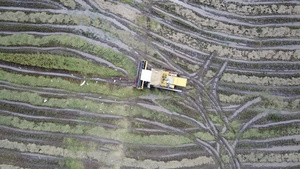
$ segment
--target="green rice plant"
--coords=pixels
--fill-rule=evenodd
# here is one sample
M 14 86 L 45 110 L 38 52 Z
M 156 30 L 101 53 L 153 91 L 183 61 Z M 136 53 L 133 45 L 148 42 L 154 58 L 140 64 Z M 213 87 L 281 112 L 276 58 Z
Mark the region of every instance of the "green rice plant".
M 41 53 L 33 54 L 22 54 L 4 53 L 0 53 L 0 60 L 7 61 L 5 62 L 10 62 L 23 65 L 36 66 L 43 68 L 52 69 L 58 69 L 77 72 L 84 75 L 89 75 L 105 77 L 118 76 L 122 76 L 120 73 L 114 70 L 104 66 L 95 64 L 96 63 L 79 58 L 75 58 L 66 56 L 49 54 L 39 54 Z
M 130 133 L 127 129 L 118 129 L 114 130 L 110 129 L 106 129 L 101 127 L 94 127 L 90 126 L 78 125 L 70 127 L 69 125 L 64 125 L 47 122 L 34 122 L 26 120 L 23 120 L 17 117 L 9 116 L 4 116 L 0 115 L 0 124 L 3 125 L 24 129 L 40 131 L 55 132 L 75 134 L 84 135 L 88 135 L 117 140 L 127 143 L 138 144 L 145 144 L 164 145 L 168 145 L 172 146 L 190 143 L 193 142 L 189 138 L 179 135 L 151 135 L 143 136 Z
M 134 106 L 125 104 L 116 104 L 98 103 L 90 100 L 69 98 L 67 99 L 61 99 L 55 98 L 43 97 L 35 93 L 25 92 L 20 92 L 9 90 L 4 89 L 0 91 L 0 99 L 9 100 L 13 101 L 26 102 L 34 105 L 43 106 L 47 106 L 61 108 L 70 108 L 77 109 L 86 110 L 99 113 L 105 113 L 123 116 L 142 117 L 148 119 L 153 119 L 160 122 L 168 122 L 172 120 L 169 116 L 152 110 L 142 108 L 138 106 Z M 46 98 L 47 102 L 44 102 Z
M 219 94 L 219 100 L 224 103 L 241 103 L 246 102 L 244 101 L 248 98 L 247 96 L 239 95 L 234 94 L 230 95 Z
M 82 51 L 90 53 L 103 58 L 107 60 L 117 66 L 124 68 L 132 79 L 136 75 L 136 64 L 125 55 L 121 53 L 115 52 L 114 50 L 93 44 L 79 37 L 72 36 L 68 35 L 53 35 L 40 37 L 36 37 L 32 35 L 24 34 L 13 34 L 15 35 L 3 36 L 0 39 L 0 45 L 7 46 L 20 46 L 24 45 L 35 46 L 64 46 L 81 50 Z
M 0 79 L 11 83 L 26 85 L 37 87 L 50 87 L 64 89 L 68 91 L 87 92 L 89 92 L 101 94 L 105 95 L 109 97 L 117 97 L 122 99 L 127 98 L 134 97 L 142 95 L 144 95 L 148 92 L 144 92 L 144 93 L 134 89 L 130 86 L 131 87 L 123 87 L 115 85 L 110 85 L 103 83 L 92 81 L 86 81 L 86 83 L 85 84 L 80 86 L 81 81 L 77 81 L 71 82 L 62 78 L 52 78 L 40 76 L 39 77 L 26 75 L 17 74 L 11 73 L 1 70 L 0 71 Z
M 291 135 L 300 134 L 300 128 L 297 126 L 284 126 L 286 127 L 279 126 L 281 127 L 277 127 L 265 129 L 255 129 L 257 128 L 250 129 L 243 133 L 243 134 L 242 138 L 247 139 L 262 139 L 275 137 L 286 136 Z
M 17 22 L 30 23 L 43 23 L 58 24 L 75 25 L 79 25 L 92 26 L 99 27 L 101 24 L 101 20 L 98 18 L 93 18 L 93 19 L 86 15 L 82 15 L 74 14 L 70 15 L 66 14 L 48 14 L 45 12 L 26 13 L 21 11 L 14 12 L 12 11 L 8 11 L 4 12 L 0 12 L 0 20 L 5 21 Z
M 235 83 L 250 84 L 262 85 L 269 86 L 293 86 L 300 85 L 300 78 L 287 78 L 269 77 L 263 77 L 251 76 L 241 75 L 230 73 L 224 73 L 221 79 L 222 81 Z
M 84 167 L 82 161 L 78 159 L 67 158 L 66 161 L 65 165 L 67 168 L 74 169 L 84 169 Z
M 213 135 L 212 135 L 208 132 L 197 132 L 193 134 L 195 135 L 194 136 L 201 139 L 201 140 L 208 141 L 214 141 L 215 139 Z
M 63 139 L 63 143 L 66 147 L 65 148 L 74 152 L 79 151 L 96 151 L 97 149 L 97 144 L 93 142 L 87 141 L 81 142 L 76 139 L 72 138 L 65 138 Z

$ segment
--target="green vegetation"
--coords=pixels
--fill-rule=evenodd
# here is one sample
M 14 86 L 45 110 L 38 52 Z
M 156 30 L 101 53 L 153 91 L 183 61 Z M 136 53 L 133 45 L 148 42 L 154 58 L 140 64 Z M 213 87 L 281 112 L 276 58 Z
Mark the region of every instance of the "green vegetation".
M 112 37 L 116 37 L 122 41 L 124 43 L 128 45 L 134 49 L 142 52 L 149 55 L 154 55 L 155 53 L 155 51 L 145 42 L 147 41 L 142 41 L 133 36 L 130 32 L 118 29 L 112 26 L 110 22 L 106 21 L 102 21 L 101 25 L 98 28 L 102 30 L 103 31 L 109 32 Z
M 158 103 L 165 108 L 171 111 L 171 112 L 175 112 L 177 113 L 186 115 L 190 117 L 196 118 L 198 121 L 203 122 L 203 120 L 201 116 L 199 116 L 198 112 L 197 112 L 186 107 L 181 105 L 182 104 L 177 103 L 176 100 L 159 100 Z
M 270 138 L 284 136 L 299 134 L 300 134 L 300 128 L 297 126 L 277 126 L 279 127 L 275 127 L 267 129 L 250 129 L 243 133 L 243 134 L 242 138 L 247 139 L 259 139 Z
M 79 159 L 77 159 L 67 158 L 66 163 L 65 165 L 67 165 L 65 166 L 71 169 L 83 169 L 84 167 L 82 161 Z
M 54 24 L 52 23 L 59 24 L 76 25 L 80 25 L 91 26 L 100 27 L 102 21 L 98 18 L 93 18 L 93 19 L 85 15 L 81 15 L 75 14 L 71 15 L 65 14 L 48 14 L 45 12 L 27 13 L 19 11 L 15 12 L 8 11 L 6 12 L 0 12 L 0 20 L 5 21 L 19 22 L 34 23 L 47 23 Z
M 75 152 L 59 147 L 48 145 L 40 145 L 32 143 L 27 143 L 29 144 L 10 141 L 7 139 L 2 139 L 4 140 L 0 140 L 0 148 L 10 149 L 17 150 L 21 152 L 27 152 L 43 154 L 49 155 L 62 157 L 74 159 L 94 159 L 98 160 L 100 159 L 96 157 L 99 157 L 107 155 L 107 154 L 108 153 L 99 151 L 85 152 Z M 60 166 L 66 166 L 65 162 L 61 161 L 58 162 Z
M 146 135 L 144 136 L 128 133 L 128 130 L 122 129 L 117 129 L 116 131 L 112 132 L 107 132 L 105 133 L 97 128 L 93 128 L 87 132 L 88 134 L 100 137 L 104 136 L 109 138 L 118 140 L 123 142 L 135 144 L 145 144 L 164 145 L 168 145 L 173 146 L 185 144 L 192 143 L 192 140 L 191 140 L 185 136 L 179 135 Z
M 122 67 L 128 72 L 130 77 L 133 78 L 136 73 L 136 67 L 134 63 L 125 55 L 121 53 L 116 52 L 109 48 L 105 48 L 101 46 L 95 45 L 79 37 L 72 36 L 68 35 L 53 35 L 40 37 L 36 37 L 32 35 L 24 34 L 14 34 L 16 35 L 2 36 L 0 39 L 0 45 L 7 46 L 19 46 L 23 45 L 36 46 L 63 46 L 78 49 L 85 52 L 91 53 L 95 55 L 103 58 L 107 60 L 117 66 Z
M 91 75 L 105 77 L 118 76 L 122 75 L 121 74 L 114 70 L 101 65 L 98 65 L 90 61 L 87 61 L 83 59 L 64 56 L 60 55 L 44 54 L 20 54 L 4 53 L 0 53 L 0 60 L 19 64 L 23 65 L 36 66 L 44 68 L 55 69 L 59 69 L 77 72 L 84 75 Z
M 64 125 L 47 122 L 34 122 L 26 120 L 23 120 L 17 117 L 9 116 L 4 116 L 0 115 L 0 124 L 19 128 L 24 129 L 41 131 L 58 132 L 65 133 L 82 134 L 91 127 L 88 126 L 78 125 L 74 126 Z
M 190 139 L 184 136 L 176 135 L 152 135 L 142 136 L 129 133 L 129 131 L 125 129 L 121 129 L 113 130 L 105 129 L 101 127 L 95 127 L 80 125 L 70 127 L 69 125 L 63 125 L 47 122 L 34 122 L 26 120 L 23 120 L 17 117 L 9 116 L 4 116 L 0 115 L 0 124 L 3 125 L 15 127 L 23 129 L 42 131 L 55 132 L 75 134 L 80 134 L 80 135 L 84 134 L 111 139 L 117 140 L 128 143 L 141 144 L 169 145 L 172 146 L 190 143 L 192 142 Z M 159 142 L 156 140 L 160 140 Z
M 76 3 L 72 0 L 61 0 L 59 1 L 65 5 L 63 6 L 70 7 L 71 9 L 75 9 L 76 7 Z
M 71 108 L 91 111 L 101 113 L 106 113 L 124 116 L 139 117 L 147 118 L 148 119 L 153 119 L 162 122 L 170 121 L 171 119 L 170 117 L 164 114 L 151 110 L 139 107 L 140 106 L 135 106 L 116 104 L 108 104 L 104 103 L 100 104 L 96 102 L 90 100 L 76 99 L 62 99 L 42 97 L 35 93 L 25 92 L 20 92 L 3 89 L 4 90 L 0 90 L 0 99 L 15 101 L 25 102 L 36 105 L 42 106 L 46 106 L 62 108 Z M 48 102 L 43 102 L 46 98 Z
M 222 80 L 226 82 L 238 83 L 247 84 L 265 85 L 268 86 L 295 86 L 300 85 L 300 78 L 287 78 L 269 77 L 263 77 L 251 76 L 241 75 L 230 73 L 224 73 L 221 79 Z
M 137 50 L 141 51 L 147 54 L 152 55 L 155 53 L 153 49 L 149 48 L 149 46 L 145 43 L 133 37 L 131 33 L 127 31 L 116 29 L 116 28 L 112 26 L 110 22 L 103 20 L 98 19 L 100 18 L 91 18 L 85 15 L 81 15 L 75 14 L 71 15 L 63 14 L 47 14 L 46 12 L 42 12 L 32 13 L 27 14 L 23 12 L 17 11 L 19 12 L 6 12 L 0 13 L 0 20 L 7 21 L 19 22 L 42 23 L 58 24 L 75 25 L 93 26 L 102 30 L 103 31 L 110 32 L 110 36 L 119 38 L 122 42 L 127 44 L 133 48 Z M 124 3 L 130 2 L 130 0 L 125 0 Z
M 33 76 L 16 74 L 7 72 L 2 70 L 0 70 L 0 78 L 1 80 L 11 82 L 11 83 L 27 85 L 39 87 L 50 87 L 64 89 L 68 91 L 86 92 L 90 92 L 97 93 L 105 95 L 109 97 L 130 98 L 130 97 L 143 95 L 147 94 L 136 90 L 131 87 L 122 87 L 114 85 L 109 86 L 108 84 L 98 82 L 90 81 L 81 86 L 80 85 L 79 81 L 77 82 L 71 82 L 67 80 L 65 80 L 61 78 L 49 78 L 41 76 L 37 77 Z
M 76 139 L 72 138 L 64 138 L 63 142 L 66 146 L 66 149 L 70 150 L 74 152 L 79 151 L 93 151 L 97 150 L 97 144 L 93 142 L 85 141 L 86 142 L 81 142 Z
M 129 4 L 133 4 L 133 0 L 119 0 L 120 2 Z
M 219 94 L 219 100 L 224 103 L 244 103 L 248 98 L 249 100 L 249 96 L 238 95 L 234 94 L 230 95 Z
M 194 136 L 201 139 L 201 140 L 208 141 L 214 141 L 215 139 L 213 135 L 212 135 L 208 132 L 196 132 L 198 133 L 194 133 Z

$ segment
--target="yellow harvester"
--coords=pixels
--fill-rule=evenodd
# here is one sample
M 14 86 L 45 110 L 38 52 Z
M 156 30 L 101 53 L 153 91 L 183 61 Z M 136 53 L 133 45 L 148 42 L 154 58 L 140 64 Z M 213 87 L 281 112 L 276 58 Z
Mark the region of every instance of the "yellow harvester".
M 140 62 L 137 71 L 135 86 L 138 89 L 143 89 L 143 88 L 146 83 L 148 88 L 149 88 L 153 87 L 163 89 L 179 92 L 183 92 L 181 90 L 175 89 L 175 86 L 186 87 L 187 81 L 187 79 L 178 77 L 178 75 L 176 72 L 166 71 L 154 68 L 150 70 L 147 69 L 148 63 L 148 61 L 144 60 Z

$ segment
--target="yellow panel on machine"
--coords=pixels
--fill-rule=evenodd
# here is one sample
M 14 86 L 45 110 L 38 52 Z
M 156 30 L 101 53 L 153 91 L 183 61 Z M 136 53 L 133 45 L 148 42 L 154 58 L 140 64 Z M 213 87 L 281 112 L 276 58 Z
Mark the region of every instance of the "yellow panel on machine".
M 187 79 L 182 78 L 178 77 L 174 77 L 173 76 L 174 80 L 173 84 L 176 86 L 186 87 L 187 81 Z

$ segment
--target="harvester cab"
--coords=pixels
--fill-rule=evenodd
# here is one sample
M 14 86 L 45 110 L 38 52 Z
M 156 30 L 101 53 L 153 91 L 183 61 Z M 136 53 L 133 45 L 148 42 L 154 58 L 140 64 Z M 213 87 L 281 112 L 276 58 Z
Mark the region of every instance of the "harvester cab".
M 172 91 L 181 92 L 183 92 L 182 91 L 175 88 L 176 86 L 185 87 L 186 87 L 187 79 L 178 77 L 178 75 L 176 72 L 166 71 L 154 68 L 150 70 L 147 69 L 148 63 L 148 61 L 144 60 L 140 61 L 138 66 L 136 79 L 135 83 L 135 87 L 140 90 L 143 89 L 144 85 L 147 84 L 148 88 L 149 88 L 153 87 Z

